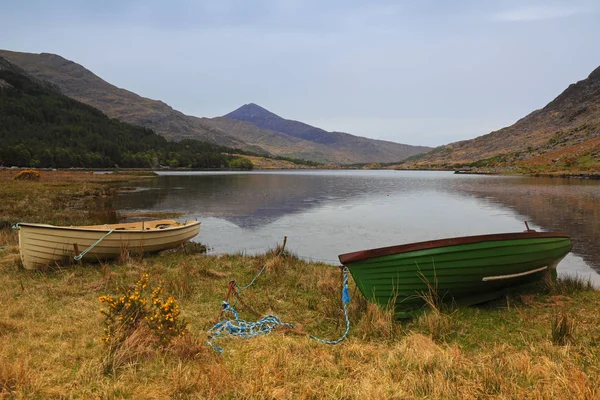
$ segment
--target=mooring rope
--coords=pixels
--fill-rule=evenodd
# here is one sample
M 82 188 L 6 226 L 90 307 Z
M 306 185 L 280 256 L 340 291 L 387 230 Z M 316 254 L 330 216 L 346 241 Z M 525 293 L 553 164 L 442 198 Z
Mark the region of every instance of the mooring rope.
M 241 294 L 241 291 L 249 288 L 265 270 L 267 266 L 266 264 L 265 264 L 255 277 L 254 277 L 248 285 L 242 287 L 236 284 L 235 285 L 237 289 L 238 294 Z
M 81 260 L 81 258 L 99 244 L 108 236 L 115 230 L 111 228 L 111 230 L 86 249 L 79 254 L 74 257 L 74 260 L 77 261 Z
M 315 340 L 321 343 L 333 345 L 337 344 L 344 340 L 347 336 L 349 332 L 350 328 L 350 322 L 347 310 L 347 306 L 350 302 L 350 298 L 348 286 L 348 282 L 349 276 L 347 267 L 344 265 L 342 270 L 344 279 L 342 294 L 342 301 L 346 324 L 346 329 L 343 335 L 339 339 L 335 340 L 331 340 L 321 339 L 316 337 L 312 335 L 310 337 Z
M 234 337 L 249 338 L 261 335 L 267 334 L 277 326 L 283 326 L 293 328 L 294 324 L 282 322 L 276 315 L 271 314 L 261 317 L 255 322 L 251 322 L 240 319 L 238 312 L 226 301 L 222 301 L 222 309 L 219 318 L 226 312 L 233 314 L 234 319 L 217 322 L 208 332 L 207 344 L 211 347 L 218 353 L 222 353 L 223 348 L 216 345 L 212 342 L 228 336 Z M 350 297 L 348 285 L 349 274 L 347 266 L 343 266 L 343 287 L 341 300 L 343 304 L 343 308 L 346 324 L 346 329 L 343 335 L 339 339 L 335 340 L 320 339 L 312 335 L 309 337 L 321 343 L 332 345 L 338 344 L 346 338 L 350 329 L 350 322 L 347 307 L 350 302 Z M 228 299 L 234 286 L 237 287 L 234 280 L 229 283 Z M 249 287 L 264 270 L 264 266 L 256 277 L 245 288 Z M 239 293 L 236 297 L 240 300 Z M 243 303 L 244 307 L 249 307 Z
M 83 256 L 93 249 L 94 248 L 99 244 L 108 236 L 112 233 L 113 233 L 114 229 L 112 229 L 104 235 L 94 243 L 86 249 L 74 257 L 74 260 L 77 261 L 81 260 Z M 16 230 L 20 230 L 20 226 L 18 225 L 21 223 L 18 223 L 14 225 L 13 224 L 12 229 Z

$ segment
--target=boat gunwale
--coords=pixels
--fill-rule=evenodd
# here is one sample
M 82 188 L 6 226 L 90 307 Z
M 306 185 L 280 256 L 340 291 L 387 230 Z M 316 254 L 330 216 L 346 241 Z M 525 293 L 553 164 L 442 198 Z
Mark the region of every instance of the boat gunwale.
M 506 233 L 480 235 L 457 237 L 448 238 L 390 246 L 357 251 L 338 255 L 339 260 L 343 265 L 354 262 L 391 255 L 423 250 L 428 250 L 437 248 L 479 243 L 484 242 L 505 241 L 509 240 L 547 238 L 571 238 L 566 233 L 560 232 L 545 232 L 526 231 L 522 232 Z
M 46 224 L 28 223 L 19 223 L 17 227 L 27 227 L 43 229 L 61 230 L 81 232 L 100 233 L 107 233 L 111 231 L 111 228 L 107 227 L 99 228 L 103 225 L 81 226 L 59 226 Z M 159 229 L 155 228 L 147 229 L 112 229 L 114 233 L 134 233 L 138 234 L 143 233 L 152 233 L 170 231 L 193 227 L 201 224 L 201 221 L 190 221 L 183 223 L 179 223 L 180 225 Z M 108 225 L 127 225 L 126 223 L 124 224 L 105 224 Z M 93 226 L 98 226 L 98 228 L 90 228 Z M 156 221 L 147 221 L 151 223 Z

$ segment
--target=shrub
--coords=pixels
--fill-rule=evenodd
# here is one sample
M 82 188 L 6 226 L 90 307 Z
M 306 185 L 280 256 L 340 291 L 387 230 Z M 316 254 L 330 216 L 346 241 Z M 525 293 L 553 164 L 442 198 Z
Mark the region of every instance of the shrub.
M 255 167 L 254 166 L 251 160 L 247 158 L 237 158 L 231 161 L 229 165 L 231 169 L 251 170 Z
M 16 180 L 24 180 L 35 181 L 39 181 L 41 174 L 37 171 L 28 169 L 20 172 L 16 175 L 15 175 L 13 179 Z
M 104 325 L 105 335 L 100 340 L 112 347 L 122 343 L 140 327 L 144 323 L 156 337 L 162 346 L 168 345 L 173 338 L 185 335 L 188 323 L 180 315 L 180 310 L 174 297 L 162 298 L 163 289 L 160 284 L 153 289 L 148 286 L 149 274 L 143 274 L 134 287 L 122 291 L 122 296 L 118 297 L 108 296 L 100 296 L 99 301 L 107 304 L 108 309 L 101 309 L 101 314 L 105 316 Z M 121 291 L 117 287 L 117 292 Z

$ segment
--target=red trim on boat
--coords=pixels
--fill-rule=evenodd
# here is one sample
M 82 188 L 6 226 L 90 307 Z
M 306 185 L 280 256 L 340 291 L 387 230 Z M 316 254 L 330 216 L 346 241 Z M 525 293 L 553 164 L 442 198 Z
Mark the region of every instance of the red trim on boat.
M 378 257 L 407 252 L 430 249 L 441 247 L 469 244 L 481 242 L 510 240 L 537 238 L 562 238 L 560 237 L 570 238 L 567 234 L 560 232 L 543 232 L 527 231 L 525 232 L 494 234 L 459 237 L 450 238 L 421 242 L 364 250 L 342 254 L 338 256 L 341 263 L 344 264 L 370 258 Z

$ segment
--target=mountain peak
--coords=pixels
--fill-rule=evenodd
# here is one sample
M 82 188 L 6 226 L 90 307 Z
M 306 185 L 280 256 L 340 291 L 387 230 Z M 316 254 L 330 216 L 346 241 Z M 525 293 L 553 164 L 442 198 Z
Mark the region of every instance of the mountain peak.
M 257 119 L 281 119 L 281 117 L 258 105 L 254 103 L 248 103 L 229 113 L 223 116 L 225 118 L 240 120 Z
M 600 80 L 600 66 L 593 71 L 592 71 L 588 77 L 588 79 L 594 80 L 596 79 Z

